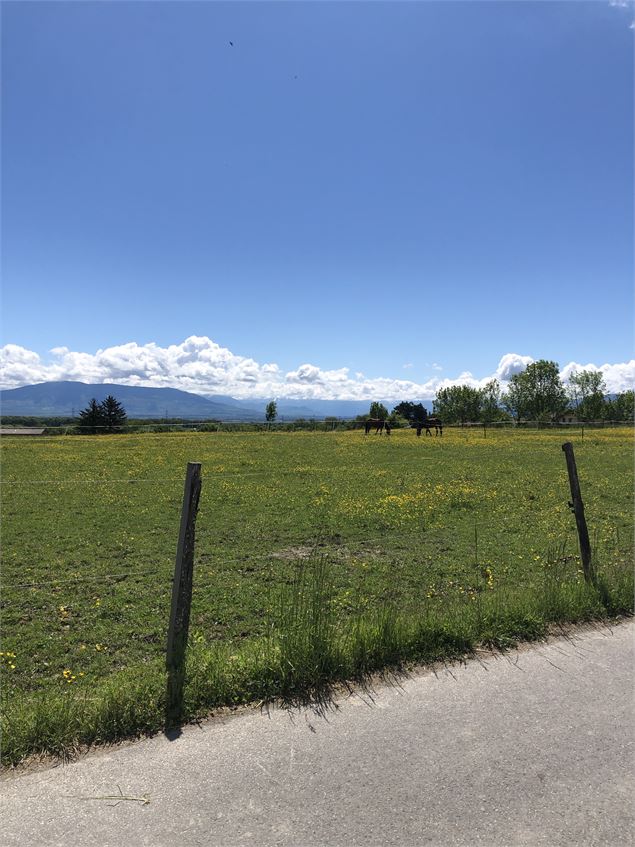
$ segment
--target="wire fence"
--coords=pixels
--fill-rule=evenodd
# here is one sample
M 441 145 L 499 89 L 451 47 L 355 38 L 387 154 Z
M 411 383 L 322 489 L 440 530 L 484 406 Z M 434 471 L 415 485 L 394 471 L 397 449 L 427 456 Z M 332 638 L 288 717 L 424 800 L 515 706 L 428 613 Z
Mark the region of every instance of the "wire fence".
M 197 532 L 197 557 L 202 563 L 197 569 L 198 584 L 212 583 L 219 574 L 236 566 L 247 569 L 260 562 L 276 563 L 302 560 L 315 555 L 325 555 L 340 561 L 348 561 L 361 558 L 397 560 L 401 557 L 413 558 L 421 565 L 432 559 L 444 563 L 452 571 L 452 557 L 459 555 L 459 570 L 478 563 L 478 546 L 482 562 L 504 563 L 510 554 L 509 548 L 520 546 L 538 559 L 545 561 L 557 550 L 562 555 L 577 557 L 577 538 L 574 525 L 559 529 L 552 539 L 545 539 L 540 530 L 519 532 L 517 526 L 508 531 L 498 526 L 479 521 L 469 526 L 419 529 L 408 533 L 385 531 L 380 534 L 352 533 L 334 537 L 327 532 L 317 533 L 313 536 L 280 534 L 272 537 L 258 536 L 256 544 L 269 549 L 259 553 L 249 550 L 237 556 L 219 555 L 214 547 L 206 544 L 206 540 L 215 537 L 212 531 Z M 79 567 L 97 569 L 96 573 L 83 573 L 64 578 L 63 573 L 53 578 L 23 581 L 3 579 L 0 588 L 0 609 L 7 604 L 14 606 L 21 599 L 13 592 L 31 589 L 65 589 L 148 577 L 161 580 L 164 586 L 172 584 L 174 560 L 172 556 L 164 559 L 153 568 L 126 568 L 122 562 L 116 570 L 104 572 L 100 562 L 84 563 Z M 616 528 L 600 542 L 594 535 L 594 548 L 624 550 L 624 533 Z M 176 546 L 176 530 L 163 534 L 168 540 L 167 546 Z M 59 562 L 39 566 L 48 573 L 61 566 Z M 510 546 L 510 530 L 515 543 Z
M 282 559 L 301 559 L 313 554 L 319 554 L 321 550 L 333 556 L 342 551 L 346 556 L 357 550 L 368 553 L 368 548 L 375 547 L 374 555 L 398 553 L 401 548 L 395 549 L 393 545 L 398 542 L 418 541 L 418 557 L 425 558 L 427 548 L 436 550 L 440 542 L 447 542 L 451 536 L 449 530 L 433 532 L 421 530 L 407 534 L 387 533 L 372 537 L 365 535 L 347 535 L 336 542 L 327 536 L 317 535 L 313 537 L 301 536 L 284 538 L 284 545 L 280 548 L 280 538 L 270 539 L 259 538 L 259 543 L 278 548 L 261 554 L 248 553 L 232 557 L 216 557 L 200 543 L 205 534 L 197 533 L 197 550 L 199 554 L 209 555 L 214 569 L 219 570 L 235 564 L 251 564 L 258 561 L 274 561 Z M 162 565 L 153 569 L 129 570 L 118 570 L 113 572 L 88 574 L 67 579 L 56 578 L 29 582 L 2 581 L 0 587 L 5 590 L 12 589 L 41 588 L 50 586 L 79 585 L 163 574 L 174 565 L 172 560 L 165 560 Z M 488 527 L 480 522 L 463 532 L 462 541 L 470 544 L 480 536 L 481 544 L 487 545 L 488 538 L 486 534 Z M 560 545 L 564 537 L 569 542 L 575 541 L 575 529 L 572 527 L 560 534 Z M 42 566 L 47 570 L 52 570 L 56 565 L 49 564 Z M 531 536 L 527 533 L 524 540 L 529 541 Z M 503 536 L 503 532 L 497 532 L 499 538 Z
M 357 534 L 335 539 L 322 535 L 261 539 L 267 552 L 248 551 L 239 556 L 215 555 L 200 536 L 197 540 L 194 574 L 193 609 L 194 627 L 207 633 L 208 638 L 225 640 L 257 635 L 265 630 L 274 595 L 291 582 L 298 565 L 325 557 L 330 560 L 342 599 L 342 609 L 353 609 L 367 597 L 380 604 L 387 597 L 400 597 L 405 605 L 422 596 L 433 597 L 448 590 L 470 592 L 484 589 L 487 579 L 501 585 L 522 582 L 510 545 L 488 536 L 484 527 L 477 525 L 452 534 L 445 530 L 402 533 Z M 36 655 L 56 644 L 67 654 L 90 640 L 101 643 L 103 650 L 120 657 L 129 653 L 130 641 L 143 637 L 153 647 L 145 655 L 160 655 L 166 632 L 170 593 L 174 579 L 174 555 L 160 560 L 151 568 L 120 568 L 111 571 L 23 581 L 3 581 L 0 598 L 5 639 L 21 641 L 25 628 L 36 627 L 31 648 Z M 527 577 L 541 567 L 561 561 L 567 564 L 570 578 L 580 578 L 575 531 L 573 526 L 559 536 L 551 552 L 528 532 L 521 541 L 527 567 Z
M 75 424 L 5 425 L 0 428 L 0 437 L 15 437 L 38 436 L 40 440 L 48 435 L 143 434 L 189 433 L 196 432 L 215 433 L 254 432 L 278 432 L 301 431 L 338 432 L 364 429 L 364 420 L 340 418 L 331 419 L 312 418 L 289 420 L 280 419 L 275 422 L 236 420 L 198 420 L 175 422 L 136 423 L 113 427 L 98 425 L 88 427 Z M 472 421 L 444 423 L 442 428 L 450 430 L 477 430 L 481 431 L 507 429 L 554 431 L 624 427 L 633 427 L 633 420 L 582 420 L 572 419 L 555 421 L 528 420 L 516 421 Z M 393 430 L 417 428 L 413 425 L 394 424 Z
M 355 534 L 348 526 L 342 538 L 349 544 L 382 544 L 417 540 L 422 544 L 424 539 L 450 537 L 458 531 L 469 534 L 475 532 L 506 540 L 510 532 L 518 534 L 520 530 L 525 538 L 531 537 L 530 529 L 526 524 L 521 531 L 517 523 L 504 515 L 487 521 L 480 514 L 474 523 L 465 528 L 466 521 L 461 521 L 458 528 L 450 523 L 440 526 L 431 525 L 429 521 L 417 522 L 411 532 L 399 532 L 393 527 L 383 525 L 379 533 L 375 533 L 367 526 Z M 116 527 L 122 523 L 127 503 L 123 497 L 126 487 L 132 484 L 160 486 L 171 501 L 176 501 L 182 493 L 183 479 L 178 477 L 144 478 L 132 478 L 73 477 L 64 479 L 18 480 L 1 480 L 0 485 L 8 489 L 34 486 L 55 488 L 56 494 L 60 486 L 69 486 L 80 497 L 77 486 L 120 486 L 121 510 L 117 515 L 111 505 L 93 510 L 95 519 L 102 519 L 108 511 L 107 521 L 114 529 L 113 543 L 116 538 Z M 235 530 L 240 536 L 251 535 L 254 545 L 272 547 L 282 539 L 286 545 L 302 545 L 319 538 L 328 539 L 342 528 L 319 522 L 324 518 L 317 510 L 313 534 L 305 532 L 298 534 L 290 533 L 286 528 L 271 536 L 262 533 L 262 525 L 257 527 L 245 526 L 243 521 L 244 509 L 239 509 Z M 246 480 L 313 476 L 316 485 L 326 469 L 317 467 L 298 470 L 277 469 L 273 474 L 271 470 L 251 471 L 206 471 L 203 480 L 209 482 L 218 479 Z M 8 515 L 5 507 L 3 557 L 5 566 L 12 563 L 11 536 L 11 520 L 22 520 L 23 514 Z M 228 543 L 224 536 L 220 541 L 218 528 L 202 523 L 197 532 L 198 543 L 212 541 L 211 549 L 216 555 L 215 542 L 224 546 Z M 165 538 L 169 544 L 175 540 L 174 512 L 171 519 L 166 514 L 167 526 L 152 525 L 146 528 L 149 535 Z M 98 523 L 91 529 L 82 513 L 83 537 L 98 541 L 103 528 Z M 255 507 L 266 525 L 275 514 L 259 501 Z M 357 473 L 367 477 L 368 467 L 347 467 L 341 471 L 347 476 Z M 112 576 L 127 576 L 135 574 L 152 574 L 146 569 L 129 571 L 118 571 Z M 60 561 L 37 564 L 48 571 L 60 566 Z M 217 559 L 217 563 L 241 562 L 244 556 Z M 61 507 L 56 498 L 50 502 L 49 508 L 59 511 Z M 265 558 L 276 554 L 268 552 L 259 555 L 250 553 L 251 558 Z M 559 534 L 566 530 L 560 521 L 553 527 Z M 275 509 L 278 517 L 288 510 L 277 505 Z M 103 579 L 104 575 L 89 575 L 81 579 Z M 40 582 L 20 582 L 13 585 L 34 585 Z M 563 488 L 562 497 L 563 503 L 569 493 Z M 60 579 L 50 579 L 45 584 L 59 583 Z M 218 500 L 222 505 L 222 493 L 215 492 Z M 32 504 L 36 512 L 41 504 Z M 7 588 L 11 584 L 3 580 L 2 584 Z M 332 502 L 337 505 L 337 491 Z M 258 496 L 262 500 L 263 492 L 259 489 Z M 535 531 L 540 535 L 542 527 Z M 72 562 L 65 567 L 73 567 Z

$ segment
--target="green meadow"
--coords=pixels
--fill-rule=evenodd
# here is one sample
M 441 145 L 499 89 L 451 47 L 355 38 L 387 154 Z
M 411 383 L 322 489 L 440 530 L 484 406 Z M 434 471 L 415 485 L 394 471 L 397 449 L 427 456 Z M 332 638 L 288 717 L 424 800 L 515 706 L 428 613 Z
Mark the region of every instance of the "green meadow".
M 201 461 L 203 483 L 197 524 L 194 581 L 184 718 L 193 718 L 219 706 L 312 691 L 333 681 L 356 678 L 386 665 L 461 656 L 483 641 L 500 647 L 542 635 L 554 624 L 633 613 L 633 429 L 489 431 L 447 428 L 443 437 L 417 438 L 413 430 L 395 430 L 390 437 L 348 432 L 177 433 L 86 437 L 2 438 L 1 693 L 4 760 L 11 763 L 38 751 L 67 756 L 77 746 L 160 729 L 165 705 L 165 646 L 186 462 Z M 582 575 L 562 442 L 573 441 L 599 584 L 587 586 Z

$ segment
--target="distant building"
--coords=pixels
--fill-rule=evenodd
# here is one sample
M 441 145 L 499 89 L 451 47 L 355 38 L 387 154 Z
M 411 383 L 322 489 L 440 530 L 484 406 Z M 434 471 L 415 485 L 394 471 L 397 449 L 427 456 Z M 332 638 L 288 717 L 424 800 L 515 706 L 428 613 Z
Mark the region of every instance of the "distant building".
M 576 424 L 580 422 L 575 411 L 571 409 L 567 409 L 562 414 L 559 420 L 560 423 L 571 424 Z

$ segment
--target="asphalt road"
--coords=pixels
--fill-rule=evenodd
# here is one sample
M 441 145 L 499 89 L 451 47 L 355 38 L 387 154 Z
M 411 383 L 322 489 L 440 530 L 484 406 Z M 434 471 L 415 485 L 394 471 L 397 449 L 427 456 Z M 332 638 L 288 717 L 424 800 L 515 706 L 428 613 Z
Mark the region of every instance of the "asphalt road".
M 634 714 L 634 625 L 632 621 L 610 629 L 599 627 L 501 656 L 484 654 L 469 663 L 420 673 L 395 683 L 341 697 L 324 711 L 313 709 L 254 711 L 188 728 L 175 740 L 158 737 L 88 755 L 75 764 L 5 778 L 1 784 L 2 847 L 98 845 L 102 847 L 179 847 L 227 845 L 452 845 L 504 847 L 519 845 L 630 845 L 635 843 Z

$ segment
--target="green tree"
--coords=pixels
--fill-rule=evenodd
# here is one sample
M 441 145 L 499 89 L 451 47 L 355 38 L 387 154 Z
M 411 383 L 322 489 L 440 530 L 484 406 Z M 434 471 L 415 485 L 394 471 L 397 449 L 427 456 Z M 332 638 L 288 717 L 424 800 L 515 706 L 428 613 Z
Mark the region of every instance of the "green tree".
M 635 392 L 632 390 L 628 390 L 605 402 L 604 411 L 604 415 L 607 420 L 634 422 L 635 412 Z
M 388 417 L 388 411 L 384 405 L 376 401 L 373 401 L 370 406 L 369 417 L 373 419 L 386 420 Z
M 265 412 L 265 417 L 267 422 L 270 423 L 274 422 L 277 416 L 277 402 L 272 400 L 267 404 Z
M 525 416 L 526 408 L 526 397 L 523 391 L 522 386 L 510 380 L 507 392 L 502 395 L 501 402 L 504 407 L 517 423 Z
M 584 370 L 572 373 L 569 379 L 569 396 L 576 406 L 577 416 L 583 420 L 598 420 L 603 416 L 605 401 L 604 395 L 607 388 L 601 371 Z
M 441 389 L 437 393 L 433 405 L 434 413 L 443 421 L 449 423 L 475 421 L 480 420 L 481 402 L 481 392 L 477 389 L 464 385 L 460 385 Z
M 111 433 L 119 430 L 125 425 L 127 418 L 125 410 L 120 402 L 115 399 L 112 395 L 108 395 L 100 405 L 100 409 L 103 421 L 103 425 L 106 432 Z
M 81 429 L 81 434 L 96 434 L 104 426 L 101 406 L 94 397 L 89 403 L 87 408 L 79 412 L 79 425 Z
M 480 419 L 485 423 L 500 420 L 505 416 L 501 407 L 501 400 L 500 383 L 495 379 L 491 379 L 480 391 Z
M 396 415 L 404 418 L 412 423 L 416 422 L 425 421 L 427 415 L 427 411 L 422 403 L 415 403 L 407 401 L 402 401 L 392 409 L 392 416 Z
M 507 393 L 502 398 L 503 404 L 518 422 L 522 419 L 544 421 L 558 419 L 567 408 L 567 395 L 560 379 L 558 364 L 553 361 L 539 360 L 529 365 L 520 373 L 511 376 Z

